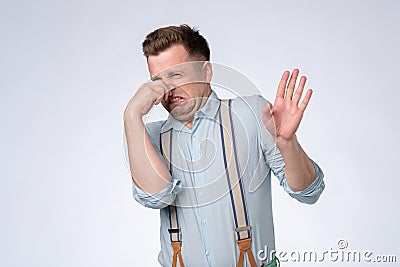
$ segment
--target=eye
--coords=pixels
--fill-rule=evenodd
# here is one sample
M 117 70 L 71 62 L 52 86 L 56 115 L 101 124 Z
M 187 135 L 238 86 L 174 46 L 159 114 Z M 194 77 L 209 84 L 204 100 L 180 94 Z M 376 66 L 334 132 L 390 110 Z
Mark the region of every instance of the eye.
M 183 74 L 182 76 L 182 73 L 172 73 L 171 72 L 170 77 L 176 79 L 182 78 Z

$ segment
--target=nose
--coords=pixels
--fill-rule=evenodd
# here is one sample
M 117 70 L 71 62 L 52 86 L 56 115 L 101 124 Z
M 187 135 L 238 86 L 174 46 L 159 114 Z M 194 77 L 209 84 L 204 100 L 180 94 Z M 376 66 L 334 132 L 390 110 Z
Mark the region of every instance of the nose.
M 176 81 L 175 81 L 167 76 L 166 76 L 162 78 L 163 81 L 165 85 L 166 85 L 169 92 L 175 88 L 176 87 L 177 87 Z

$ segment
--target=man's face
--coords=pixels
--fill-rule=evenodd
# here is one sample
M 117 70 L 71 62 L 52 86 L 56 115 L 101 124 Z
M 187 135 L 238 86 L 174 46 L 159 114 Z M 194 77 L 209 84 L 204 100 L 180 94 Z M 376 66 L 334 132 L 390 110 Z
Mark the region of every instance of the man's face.
M 209 62 L 205 62 L 197 61 L 190 57 L 183 45 L 175 45 L 155 56 L 148 56 L 148 67 L 152 80 L 162 79 L 169 90 L 164 96 L 161 102 L 165 109 L 176 119 L 182 122 L 189 122 L 193 119 L 195 112 L 201 108 L 206 102 L 211 90 L 209 83 L 211 78 L 211 66 Z

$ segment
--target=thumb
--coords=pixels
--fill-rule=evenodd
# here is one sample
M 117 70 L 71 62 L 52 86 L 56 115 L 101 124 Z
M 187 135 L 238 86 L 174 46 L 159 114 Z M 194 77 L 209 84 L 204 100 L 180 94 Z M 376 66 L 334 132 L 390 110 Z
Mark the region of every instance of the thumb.
M 269 103 L 262 107 L 262 120 L 266 128 L 269 132 L 271 135 L 275 136 L 275 125 L 273 115 L 273 107 L 271 103 Z
M 262 118 L 264 123 L 266 123 L 271 119 L 272 115 L 272 108 L 273 108 L 271 103 L 268 103 L 262 107 Z

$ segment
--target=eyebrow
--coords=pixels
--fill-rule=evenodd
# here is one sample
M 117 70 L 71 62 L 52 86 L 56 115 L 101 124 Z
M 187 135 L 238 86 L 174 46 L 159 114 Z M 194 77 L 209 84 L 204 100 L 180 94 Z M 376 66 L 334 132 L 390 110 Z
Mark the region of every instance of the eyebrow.
M 177 73 L 184 73 L 184 70 L 178 69 L 176 70 L 171 70 L 164 76 L 170 76 Z M 151 79 L 153 81 L 160 79 L 162 78 L 158 75 L 154 75 L 156 76 L 152 76 Z
M 157 75 L 153 76 L 152 75 L 151 80 L 154 81 L 159 80 L 161 78 Z

